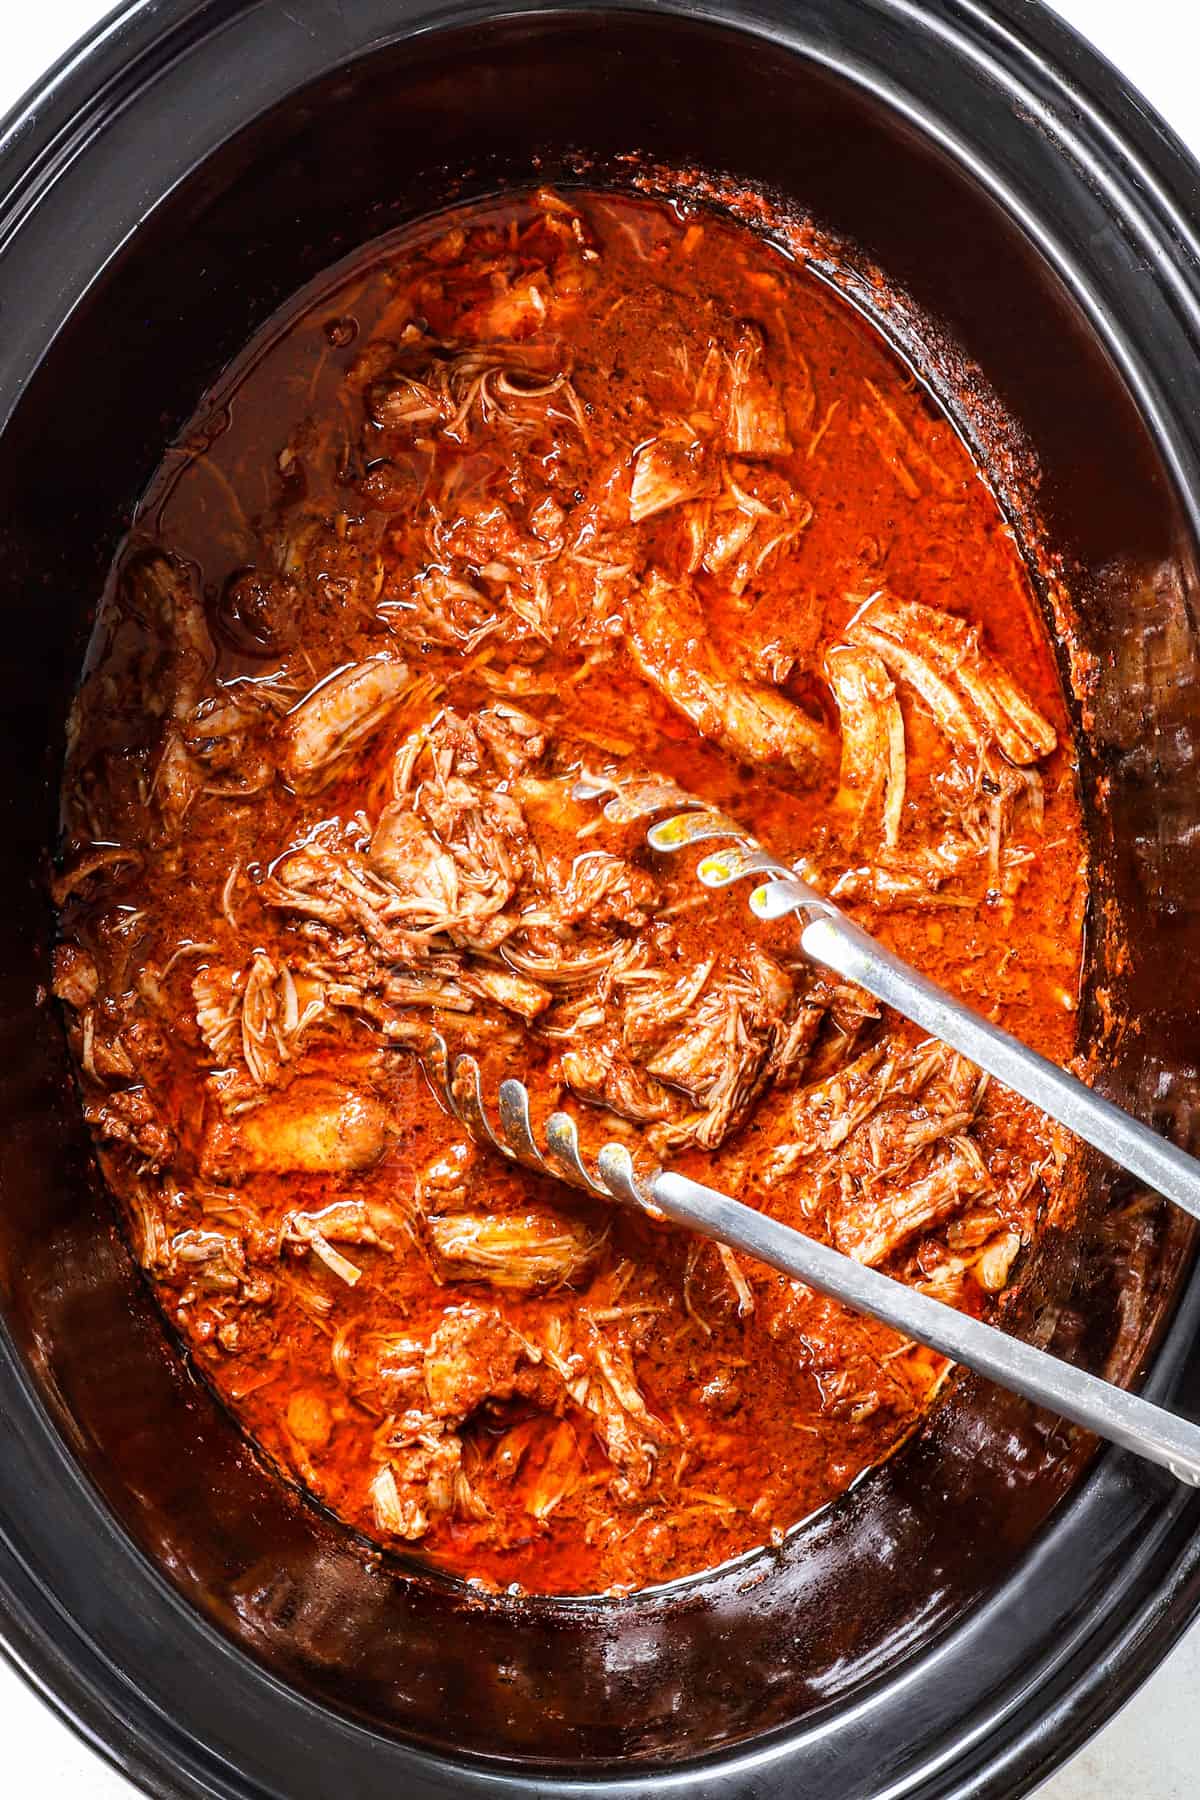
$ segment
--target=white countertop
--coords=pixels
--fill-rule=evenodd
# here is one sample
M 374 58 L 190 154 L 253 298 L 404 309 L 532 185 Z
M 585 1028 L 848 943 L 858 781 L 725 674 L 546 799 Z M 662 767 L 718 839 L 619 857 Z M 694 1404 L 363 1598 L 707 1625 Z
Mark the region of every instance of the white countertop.
M 1200 1624 L 1127 1707 L 1083 1751 L 1040 1790 L 1039 1800 L 1194 1800 L 1199 1790 L 1200 1720 L 1195 1709 L 1200 1686 Z M 1189 52 L 1200 40 L 1195 24 L 1181 36 L 1180 26 L 1192 12 L 1194 0 L 1058 0 L 1057 10 L 1087 36 L 1150 98 L 1177 131 L 1200 152 L 1200 101 L 1195 58 Z M 132 1800 L 134 1789 L 62 1726 L 7 1666 L 0 1662 L 0 1741 L 4 1746 L 4 1792 L 19 1800 Z M 0 114 L 85 30 L 110 9 L 107 0 L 8 0 L 0 44 Z

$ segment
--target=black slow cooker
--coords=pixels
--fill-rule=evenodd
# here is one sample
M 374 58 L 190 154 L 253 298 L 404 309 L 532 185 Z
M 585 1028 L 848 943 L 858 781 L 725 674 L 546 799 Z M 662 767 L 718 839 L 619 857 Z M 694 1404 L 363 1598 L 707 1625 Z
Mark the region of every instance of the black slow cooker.
M 1097 57 L 1040 6 L 1021 0 L 736 0 L 491 5 L 462 0 L 130 0 L 0 126 L 0 536 L 5 601 L 0 943 L 0 1409 L 0 1625 L 8 1655 L 67 1720 L 153 1795 L 235 1800 L 552 1795 L 925 1800 L 1023 1794 L 1115 1710 L 1200 1609 L 1200 1497 L 981 1382 L 963 1381 L 905 1448 L 785 1542 L 699 1578 L 619 1601 L 492 1599 L 364 1549 L 270 1475 L 171 1342 L 94 1174 L 46 981 L 51 921 L 45 883 L 66 708 L 103 576 L 144 482 L 208 385 L 278 304 L 340 256 L 418 213 L 530 179 L 626 183 L 687 166 L 756 185 L 811 216 L 847 249 L 860 304 L 888 295 L 882 322 L 924 366 L 990 472 L 1063 643 L 1096 880 L 1079 1051 L 1106 1090 L 1185 1144 L 1200 1136 L 1192 1101 L 1200 1058 L 1200 655 L 1195 608 L 1200 492 L 1198 172 L 1170 133 Z M 1013 1324 L 1067 1355 L 1200 1416 L 1200 1287 L 1179 1218 L 1098 1169 L 1082 1226 L 1055 1236 Z

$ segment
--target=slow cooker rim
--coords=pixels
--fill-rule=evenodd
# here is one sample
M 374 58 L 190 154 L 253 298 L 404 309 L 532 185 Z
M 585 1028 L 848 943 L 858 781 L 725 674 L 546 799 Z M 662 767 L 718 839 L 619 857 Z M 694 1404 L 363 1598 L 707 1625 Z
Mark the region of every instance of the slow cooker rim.
M 1158 259 L 1159 278 L 1169 268 L 1177 303 L 1189 316 L 1193 336 L 1200 309 L 1195 231 L 1175 193 L 1196 176 L 1186 148 L 1147 106 L 1135 104 L 1117 72 L 1048 11 L 1031 16 L 1017 0 L 998 0 L 988 9 L 952 0 L 926 7 L 900 0 L 882 0 L 883 9 L 988 38 L 988 54 L 1007 66 L 1015 82 L 1021 58 L 1032 78 L 1071 100 L 1071 131 L 1099 157 L 1118 160 L 1123 181 L 1139 192 L 1153 236 L 1176 252 Z M 131 0 L 94 28 L 0 123 L 0 181 L 8 182 L 9 203 L 0 200 L 0 238 L 20 226 L 22 207 L 35 207 L 58 167 L 79 152 L 71 128 L 98 107 L 129 103 L 185 43 L 249 8 L 244 0 Z M 0 1617 L 6 1657 L 80 1735 L 149 1792 L 178 1796 L 250 1793 L 248 1788 L 181 1776 L 166 1754 L 162 1719 L 151 1721 L 160 1736 L 147 1735 L 144 1721 L 123 1720 L 112 1694 L 122 1687 L 114 1671 L 104 1670 L 112 1691 L 85 1679 L 54 1637 L 55 1603 L 7 1544 L 8 1568 L 0 1566 Z M 952 1791 L 965 1797 L 1026 1791 L 1087 1734 L 1098 1712 L 1109 1712 L 1143 1680 L 1187 1623 L 1200 1597 L 1194 1591 L 1200 1553 L 1185 1546 L 1165 1579 L 1131 1617 L 1101 1667 L 1011 1741 L 1005 1757 Z M 737 29 L 733 9 L 692 5 L 590 7 L 586 10 L 660 11 Z M 0 1361 L 36 1410 L 60 1455 L 64 1447 L 4 1344 Z M 750 1745 L 720 1755 L 721 1764 L 768 1760 L 769 1748 Z M 648 1771 L 628 1779 L 628 1792 L 662 1779 Z M 560 14 L 577 9 L 533 6 L 528 14 Z M 1147 408 L 1151 425 L 1163 425 L 1152 397 Z M 1160 447 L 1173 441 L 1173 431 L 1154 431 Z M 1101 1679 L 1117 1686 L 1102 1698 L 1097 1689 Z M 1070 87 L 1058 72 L 1070 62 Z M 1178 471 L 1185 501 L 1190 487 Z

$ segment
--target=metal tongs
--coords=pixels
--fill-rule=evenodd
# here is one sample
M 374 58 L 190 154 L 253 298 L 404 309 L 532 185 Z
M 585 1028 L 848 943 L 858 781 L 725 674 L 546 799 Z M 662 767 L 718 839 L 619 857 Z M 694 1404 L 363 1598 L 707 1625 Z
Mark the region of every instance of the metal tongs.
M 600 1149 L 592 1167 L 584 1160 L 574 1118 L 558 1110 L 545 1121 L 543 1148 L 535 1138 L 528 1090 L 521 1081 L 506 1078 L 498 1089 L 498 1130 L 484 1104 L 478 1062 L 465 1054 L 442 1063 L 444 1096 L 450 1109 L 475 1138 L 514 1160 L 590 1192 L 683 1225 L 795 1278 L 1160 1466 L 1190 1485 L 1200 1486 L 1200 1426 L 946 1305 L 712 1188 L 663 1167 L 647 1177 L 637 1172 L 627 1146 L 613 1142 Z M 748 906 L 764 922 L 795 914 L 802 922 L 800 945 L 810 960 L 855 983 L 975 1064 L 1194 1217 L 1200 1218 L 1200 1163 L 984 1018 L 890 953 L 728 817 L 665 779 L 612 783 L 584 780 L 573 789 L 577 801 L 606 799 L 604 813 L 609 822 L 624 823 L 668 813 L 646 832 L 650 847 L 663 854 L 721 838 L 723 847 L 702 857 L 695 874 L 710 889 L 757 877 Z

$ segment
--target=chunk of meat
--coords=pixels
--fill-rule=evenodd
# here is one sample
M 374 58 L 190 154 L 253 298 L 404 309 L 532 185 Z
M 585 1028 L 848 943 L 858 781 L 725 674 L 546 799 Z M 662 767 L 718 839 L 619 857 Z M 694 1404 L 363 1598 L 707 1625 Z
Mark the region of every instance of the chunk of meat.
M 139 552 L 124 568 L 121 580 L 121 603 L 152 626 L 169 652 L 170 716 L 183 722 L 194 710 L 213 668 L 215 652 L 195 571 L 180 559 L 155 550 Z
M 421 1212 L 438 1212 L 465 1210 L 468 1206 L 472 1190 L 473 1174 L 480 1157 L 479 1149 L 469 1138 L 452 1144 L 429 1161 L 417 1177 L 415 1197 Z
M 302 1033 L 324 1010 L 324 1003 L 313 983 L 302 979 L 298 984 L 289 967 L 260 952 L 244 971 L 233 970 L 221 965 L 208 965 L 198 970 L 192 983 L 197 1025 L 210 1056 L 223 1065 L 240 1055 L 252 1084 L 259 1087 L 270 1085 L 290 1060 Z
M 584 1473 L 584 1462 L 575 1428 L 564 1419 L 552 1431 L 542 1459 L 528 1483 L 523 1508 L 534 1520 L 543 1521 L 577 1488 Z
M 414 733 L 398 750 L 393 771 L 393 788 L 398 799 L 404 796 L 455 862 L 458 910 L 452 929 L 456 937 L 478 949 L 492 949 L 510 933 L 513 924 L 499 916 L 535 858 L 522 808 L 507 783 L 507 760 L 503 776 L 491 773 L 492 750 L 471 720 L 448 710 L 430 725 Z
M 976 1278 L 987 1293 L 999 1293 L 1009 1280 L 1015 1260 L 1022 1247 L 1020 1234 L 1010 1229 L 1005 1229 L 983 1246 L 979 1253 L 975 1268 Z
M 215 1135 L 211 1148 L 221 1161 L 232 1160 L 253 1171 L 283 1173 L 339 1173 L 371 1168 L 386 1153 L 393 1131 L 387 1110 L 374 1094 L 321 1075 L 302 1076 L 226 1128 L 233 1135 L 228 1158 L 222 1157 Z
M 909 1050 L 885 1038 L 819 1082 L 798 1091 L 790 1103 L 789 1141 L 778 1146 L 771 1163 L 774 1174 L 781 1175 L 802 1160 L 838 1151 L 866 1128 L 865 1151 L 846 1166 L 855 1173 L 898 1172 L 911 1160 L 906 1151 L 923 1125 L 939 1125 L 931 1141 L 961 1129 L 960 1120 L 973 1118 L 985 1081 L 969 1062 L 938 1041 L 926 1040 Z
M 882 1262 L 916 1233 L 927 1230 L 957 1210 L 966 1200 L 986 1191 L 991 1182 L 977 1147 L 970 1139 L 957 1137 L 931 1171 L 905 1187 L 885 1191 L 859 1201 L 846 1209 L 836 1221 L 834 1234 L 837 1247 L 870 1266 Z
M 629 522 L 637 524 L 696 496 L 706 486 L 703 443 L 690 434 L 660 436 L 641 447 L 634 459 L 629 506 Z
M 840 779 L 834 805 L 860 829 L 868 813 L 881 802 L 883 843 L 894 848 L 899 838 L 906 784 L 906 753 L 903 721 L 895 689 L 880 658 L 870 651 L 843 646 L 829 650 L 824 664 L 838 710 L 842 737 Z
M 916 431 L 906 424 L 875 382 L 866 377 L 863 384 L 869 398 L 859 408 L 859 425 L 874 444 L 882 461 L 910 500 L 920 500 L 924 484 L 947 499 L 953 497 L 961 484 L 961 478 L 943 469 Z
M 379 657 L 338 670 L 306 695 L 286 716 L 281 727 L 283 769 L 291 782 L 301 790 L 320 786 L 333 777 L 344 758 L 372 735 L 400 703 L 411 684 L 406 664 Z
M 901 601 L 882 590 L 868 601 L 846 630 L 848 642 L 874 651 L 895 675 L 912 685 L 956 749 L 980 749 L 993 740 L 1013 763 L 1024 766 L 1050 754 L 1057 742 L 1057 733 L 997 661 L 981 644 L 979 628 L 956 616 L 911 602 Z
M 482 1281 L 496 1288 L 525 1292 L 570 1285 L 580 1280 L 593 1263 L 601 1240 L 586 1224 L 543 1207 L 510 1214 L 467 1212 L 431 1216 L 425 1221 L 438 1264 L 448 1279 Z
M 543 1352 L 505 1322 L 499 1313 L 467 1305 L 448 1309 L 425 1347 L 406 1339 L 383 1352 L 395 1404 L 405 1406 L 389 1423 L 385 1446 L 387 1459 L 372 1478 L 371 1495 L 377 1525 L 390 1535 L 415 1541 L 426 1534 L 435 1520 L 452 1512 L 468 1518 L 486 1516 L 486 1510 L 471 1488 L 462 1465 L 463 1442 L 459 1430 L 484 1403 L 522 1398 L 550 1408 L 561 1398 L 561 1383 L 543 1367 Z
M 447 391 L 438 392 L 429 383 L 398 368 L 393 374 L 371 385 L 367 397 L 368 412 L 375 424 L 388 431 L 403 431 L 408 428 L 419 428 L 441 423 L 452 415 L 453 404 Z
M 413 1542 L 425 1536 L 434 1522 L 450 1513 L 455 1505 L 462 1465 L 462 1442 L 455 1433 L 428 1429 L 413 1441 L 389 1449 L 389 1461 L 379 1467 L 370 1484 L 369 1492 L 376 1525 L 384 1534 Z
M 759 327 L 743 322 L 738 328 L 733 349 L 725 358 L 724 376 L 718 404 L 724 419 L 725 440 L 730 451 L 746 457 L 771 457 L 791 454 L 786 407 L 768 369 L 765 340 Z
M 203 967 L 192 979 L 192 992 L 196 1010 L 196 1023 L 210 1056 L 223 1063 L 234 1049 L 238 1033 L 240 1006 L 237 988 L 237 971 L 220 965 Z
M 508 969 L 476 963 L 464 972 L 463 979 L 466 986 L 528 1022 L 532 1022 L 551 1004 L 552 994 L 548 988 L 524 975 Z
M 747 763 L 790 767 L 809 780 L 817 778 L 833 759 L 827 730 L 774 689 L 740 679 L 724 667 L 712 648 L 694 593 L 686 584 L 673 585 L 654 572 L 629 604 L 628 645 L 639 671 L 701 732 Z
M 713 501 L 701 500 L 688 509 L 687 532 L 690 549 L 685 566 L 690 574 L 701 568 L 720 578 L 722 586 L 739 597 L 766 568 L 771 559 L 805 530 L 813 518 L 813 505 L 795 492 L 781 473 L 763 466 L 751 467 L 739 462 L 727 466 L 722 473 L 722 491 Z M 794 659 L 763 645 L 761 667 L 776 666 L 788 672 Z
M 185 721 L 180 746 L 186 751 L 192 780 L 202 780 L 205 791 L 231 798 L 248 798 L 265 790 L 274 778 L 274 766 L 266 751 L 266 727 L 273 716 L 268 705 L 257 705 L 257 688 L 247 682 L 240 701 L 231 700 L 224 691 L 201 701 Z
M 1058 738 L 1053 726 L 1027 697 L 1000 662 L 982 647 L 980 627 L 953 615 L 910 605 L 910 609 L 897 609 L 885 619 L 876 614 L 876 626 L 885 631 L 923 631 L 933 659 L 944 672 L 953 676 L 1010 761 L 1019 765 L 1030 764 L 1053 752 Z M 920 614 L 914 624 L 912 613 Z
M 946 1304 L 961 1305 L 969 1299 L 968 1284 L 973 1283 L 986 1294 L 996 1294 L 1003 1290 L 1010 1278 L 1013 1266 L 1022 1248 L 1022 1237 L 1014 1230 L 1002 1228 L 984 1243 L 957 1252 L 938 1243 L 936 1238 L 920 1246 L 915 1259 L 921 1271 L 921 1278 L 916 1284 L 926 1293 Z
M 86 1075 L 93 1081 L 104 1084 L 125 1085 L 138 1074 L 137 1064 L 108 1007 L 85 1007 L 80 1020 L 80 1063 Z M 132 1042 L 138 1033 L 136 1020 L 127 1034 Z
M 826 994 L 799 988 L 782 966 L 751 941 L 729 953 L 681 968 L 675 960 L 659 965 L 649 944 L 625 965 L 602 971 L 596 989 L 557 1009 L 543 1030 L 564 1043 L 559 1072 L 575 1094 L 632 1121 L 653 1126 L 646 1140 L 658 1152 L 688 1144 L 715 1149 L 738 1127 L 768 1083 L 795 1079 L 805 1064 L 830 1005 Z
M 615 1471 L 608 1490 L 620 1502 L 636 1506 L 653 1478 L 660 1447 L 670 1441 L 670 1430 L 652 1413 L 641 1390 L 629 1345 L 608 1338 L 591 1322 L 580 1332 L 562 1315 L 550 1319 L 542 1345 L 548 1362 L 564 1383 L 569 1397 L 589 1416 L 592 1427 Z
M 81 1011 L 95 999 L 98 990 L 99 978 L 94 959 L 88 951 L 75 943 L 60 943 L 54 949 L 52 986 L 54 994 L 77 1011 Z
M 537 1385 L 529 1380 L 541 1360 L 541 1353 L 496 1313 L 463 1305 L 447 1312 L 431 1339 L 424 1360 L 424 1383 L 427 1409 L 434 1418 L 462 1423 L 487 1399 L 510 1399 L 520 1391 L 531 1392 Z
M 744 1118 L 769 1076 L 771 1054 L 783 1035 L 794 992 L 786 973 L 767 955 L 751 945 L 711 977 L 677 1030 L 645 1063 L 647 1073 L 667 1085 L 682 1089 L 694 1102 L 700 1114 L 685 1121 L 686 1138 L 710 1149 L 719 1146 Z
M 623 1011 L 622 1028 L 625 1045 L 635 1058 L 643 1059 L 665 1040 L 691 1013 L 715 966 L 715 958 L 709 958 L 673 978 L 656 971 L 646 971 L 644 978 L 629 982 L 623 989 Z
M 480 335 L 483 341 L 452 346 L 411 330 L 388 371 L 368 387 L 368 406 L 374 421 L 386 430 L 428 436 L 431 425 L 456 443 L 466 444 L 479 427 L 492 427 L 502 434 L 542 423 L 552 403 L 580 424 L 584 415 L 568 372 L 562 366 L 562 344 L 548 337 L 537 343 L 512 341 L 525 335 L 524 327 L 536 328 L 547 316 L 542 282 L 533 278 L 497 295 L 474 315 L 464 314 L 458 328 Z
M 541 759 L 546 751 L 547 733 L 537 719 L 511 704 L 499 702 L 482 709 L 475 715 L 475 728 L 482 742 L 486 744 L 499 773 L 504 776 L 521 775 Z
M 56 906 L 60 907 L 94 879 L 108 871 L 125 873 L 141 868 L 143 858 L 140 852 L 115 845 L 90 845 L 78 859 L 71 860 L 54 878 L 51 884 L 51 896 Z
M 722 575 L 728 570 L 734 571 L 733 590 L 740 593 L 746 584 L 741 578 L 741 556 L 754 537 L 758 524 L 754 513 L 738 506 L 731 496 L 724 496 L 716 505 L 695 508 L 689 522 L 693 543 L 688 565 L 689 573 L 700 567 L 715 575 Z M 745 573 L 747 581 L 750 571 L 747 567 Z
M 524 280 L 499 290 L 492 297 L 457 322 L 457 330 L 476 334 L 481 340 L 521 339 L 534 334 L 544 326 L 548 318 L 550 284 L 545 270 L 538 270 Z
M 561 1061 L 562 1078 L 578 1097 L 604 1107 L 622 1117 L 643 1123 L 670 1118 L 676 1108 L 671 1096 L 659 1082 L 637 1070 L 616 1045 L 585 1040 L 563 1054 Z
M 798 1092 L 790 1103 L 790 1127 L 786 1140 L 779 1143 L 773 1152 L 769 1169 L 776 1178 L 789 1172 L 800 1161 L 819 1152 L 827 1154 L 839 1148 L 858 1124 L 878 1108 L 895 1068 L 895 1058 L 889 1059 L 886 1044 L 877 1043 L 824 1079 Z
M 545 898 L 541 906 L 522 913 L 524 926 L 575 924 L 586 919 L 593 926 L 616 920 L 635 927 L 643 925 L 658 899 L 658 887 L 653 877 L 622 858 L 604 850 L 586 850 L 575 857 L 569 865 L 559 858 L 548 862 L 544 884 Z
M 316 1212 L 299 1210 L 287 1215 L 281 1231 L 281 1242 L 307 1246 L 336 1275 L 350 1287 L 357 1286 L 362 1272 L 358 1266 L 333 1247 L 338 1243 L 376 1247 L 381 1241 L 364 1202 L 336 1201 Z
M 1037 831 L 1042 829 L 1044 798 L 1041 776 L 1035 767 L 1016 767 L 1002 755 L 990 749 L 972 759 L 955 758 L 946 770 L 934 774 L 933 787 L 952 825 L 978 851 L 986 852 L 989 876 L 994 885 L 1001 880 L 1005 842 L 1022 810 Z
M 638 954 L 638 947 L 615 938 L 563 944 L 539 939 L 536 934 L 529 934 L 534 941 L 506 944 L 504 951 L 505 959 L 519 970 L 552 987 L 570 988 L 587 983 L 621 966 L 623 962 Z
M 458 921 L 460 909 L 457 866 L 452 855 L 438 843 L 408 804 L 396 801 L 385 808 L 373 833 L 368 858 L 371 868 L 401 896 L 404 904 L 400 911 L 409 916 L 416 927 L 441 932 Z
M 484 591 L 472 583 L 437 566 L 414 573 L 402 595 L 387 586 L 376 610 L 399 640 L 425 651 L 433 644 L 454 645 L 468 655 L 502 627 L 504 616 Z
M 165 730 L 152 784 L 152 793 L 167 836 L 177 838 L 187 816 L 199 795 L 203 782 L 203 774 L 199 765 L 189 753 L 180 730 L 171 725 Z
M 870 1189 L 901 1178 L 919 1156 L 944 1140 L 961 1138 L 970 1130 L 988 1081 L 975 1066 L 940 1042 L 928 1040 L 895 1061 L 889 1079 L 880 1081 L 880 1104 L 851 1134 L 839 1164 L 839 1171 Z
M 977 860 L 977 847 L 968 839 L 949 832 L 936 842 L 894 852 L 881 848 L 879 861 L 843 871 L 829 890 L 831 899 L 858 899 L 879 907 L 900 906 L 964 906 L 973 903 L 962 894 L 944 894 L 940 891 L 947 882 Z
M 84 1109 L 85 1119 L 101 1140 L 128 1145 L 150 1169 L 159 1169 L 169 1160 L 174 1146 L 174 1137 L 145 1088 L 131 1087 L 108 1094 L 103 1100 L 86 1102 Z
M 343 934 L 362 934 L 373 949 L 397 963 L 410 965 L 421 956 L 423 946 L 419 929 L 403 924 L 404 905 L 394 892 L 376 875 L 362 857 L 350 851 L 333 852 L 311 842 L 277 862 L 274 873 L 259 885 L 258 896 L 267 907 L 318 922 Z
M 171 1273 L 186 1275 L 187 1283 L 180 1297 L 180 1305 L 189 1306 L 204 1295 L 229 1295 L 248 1302 L 263 1304 L 272 1297 L 274 1282 L 249 1266 L 246 1241 L 243 1235 L 228 1229 L 209 1227 L 178 1232 L 171 1238 L 163 1263 Z

